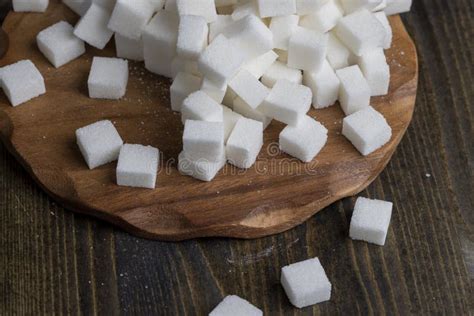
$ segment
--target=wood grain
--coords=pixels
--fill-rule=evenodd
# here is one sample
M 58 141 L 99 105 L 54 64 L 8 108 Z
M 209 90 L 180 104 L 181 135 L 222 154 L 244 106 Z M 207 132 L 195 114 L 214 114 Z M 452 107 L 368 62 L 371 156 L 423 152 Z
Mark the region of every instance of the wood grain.
M 220 236 L 252 238 L 278 233 L 300 224 L 320 210 L 337 200 L 358 193 L 371 183 L 385 167 L 404 134 L 411 120 L 416 96 L 418 63 L 415 48 L 399 17 L 391 18 L 394 34 L 394 47 L 387 52 L 392 72 L 390 95 L 373 99 L 372 103 L 387 119 L 393 131 L 392 139 L 386 146 L 367 157 L 361 156 L 341 134 L 343 113 L 338 106 L 310 112 L 330 130 L 328 143 L 314 161 L 306 165 L 278 151 L 277 141 L 283 124 L 272 123 L 265 133 L 265 145 L 255 166 L 245 172 L 227 165 L 210 184 L 180 175 L 176 168 L 176 160 L 181 149 L 182 125 L 178 115 L 169 109 L 169 80 L 145 72 L 141 64 L 133 64 L 127 93 L 122 101 L 104 101 L 87 98 L 86 83 L 92 57 L 98 54 L 112 56 L 115 48 L 111 44 L 103 53 L 89 48 L 86 55 L 59 69 L 53 68 L 35 46 L 36 33 L 63 18 L 73 23 L 75 19 L 59 1 L 53 1 L 45 15 L 12 13 L 5 19 L 4 28 L 12 40 L 9 52 L 1 61 L 1 66 L 27 57 L 36 64 L 46 79 L 47 94 L 13 109 L 3 95 L 0 101 L 0 134 L 6 145 L 45 190 L 63 205 L 75 211 L 102 218 L 140 236 L 170 240 L 179 240 L 197 237 Z M 102 119 L 112 119 L 125 142 L 152 145 L 162 150 L 163 161 L 156 190 L 148 190 L 120 187 L 115 184 L 115 163 L 90 171 L 84 162 L 75 143 L 75 129 Z

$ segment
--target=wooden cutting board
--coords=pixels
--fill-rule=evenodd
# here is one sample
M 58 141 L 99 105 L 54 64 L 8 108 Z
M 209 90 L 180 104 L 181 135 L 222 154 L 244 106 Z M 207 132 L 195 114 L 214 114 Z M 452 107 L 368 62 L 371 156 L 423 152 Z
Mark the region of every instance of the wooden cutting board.
M 182 147 L 182 126 L 179 115 L 170 111 L 169 92 L 170 81 L 147 72 L 141 63 L 131 63 L 127 95 L 121 101 L 102 101 L 88 98 L 87 79 L 93 56 L 114 56 L 113 42 L 103 52 L 89 47 L 86 55 L 58 69 L 54 68 L 37 49 L 35 38 L 39 31 L 63 19 L 73 24 L 78 20 L 70 10 L 55 0 L 45 14 L 29 13 L 9 13 L 3 27 L 10 37 L 10 50 L 0 62 L 2 66 L 24 59 L 32 59 L 46 80 L 47 94 L 15 108 L 11 107 L 4 94 L 0 93 L 0 136 L 7 147 L 46 192 L 59 202 L 73 211 L 94 216 L 110 222 L 138 236 L 167 240 L 180 240 L 198 237 L 217 236 L 252 238 L 278 233 L 294 227 L 335 201 L 358 193 L 368 186 L 386 166 L 411 121 L 416 96 L 418 68 L 415 47 L 398 16 L 390 18 L 394 33 L 393 47 L 387 53 L 392 75 L 389 96 L 373 98 L 372 103 L 386 118 L 393 130 L 393 136 L 389 144 L 367 157 L 361 156 L 341 134 L 343 114 L 338 105 L 322 110 L 313 110 L 309 113 L 329 129 L 328 143 L 312 163 L 304 164 L 279 151 L 277 140 L 283 125 L 274 121 L 266 131 L 264 147 L 254 168 L 244 171 L 227 165 L 211 183 L 205 183 L 179 174 L 176 168 L 177 157 Z M 94 170 L 88 169 L 75 142 L 75 129 L 102 119 L 112 119 L 125 142 L 156 146 L 161 150 L 163 159 L 155 190 L 119 187 L 115 183 L 115 162 Z

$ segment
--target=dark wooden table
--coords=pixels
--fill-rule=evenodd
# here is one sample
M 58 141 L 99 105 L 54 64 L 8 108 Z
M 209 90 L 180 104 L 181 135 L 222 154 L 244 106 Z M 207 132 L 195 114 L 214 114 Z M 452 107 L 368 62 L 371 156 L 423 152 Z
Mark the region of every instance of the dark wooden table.
M 474 312 L 474 199 L 473 180 L 474 150 L 472 125 L 474 107 L 473 40 L 473 2 L 469 0 L 414 0 L 412 12 L 403 16 L 404 20 L 418 47 L 420 62 L 420 84 L 414 120 L 392 161 L 378 179 L 360 195 L 394 201 L 395 206 L 386 246 L 380 247 L 350 240 L 347 236 L 354 198 L 337 202 L 302 225 L 283 234 L 255 240 L 206 239 L 175 243 L 161 242 L 139 239 L 95 219 L 73 214 L 59 206 L 43 192 L 5 149 L 0 144 L 0 314 L 87 314 L 206 315 L 226 294 L 238 294 L 264 310 L 267 315 L 352 314 L 469 314 Z M 298 311 L 290 305 L 279 283 L 280 268 L 286 264 L 319 256 L 333 285 L 331 301 Z

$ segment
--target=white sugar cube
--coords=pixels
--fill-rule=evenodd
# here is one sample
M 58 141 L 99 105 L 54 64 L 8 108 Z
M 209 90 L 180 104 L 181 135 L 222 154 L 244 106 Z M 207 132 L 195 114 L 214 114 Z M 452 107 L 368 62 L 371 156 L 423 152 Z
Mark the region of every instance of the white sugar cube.
M 391 0 L 387 2 L 387 6 L 384 10 L 387 15 L 393 15 L 410 11 L 412 3 L 412 0 Z
M 156 74 L 172 78 L 173 74 L 171 65 L 176 54 L 176 47 L 178 35 L 179 19 L 173 12 L 162 10 L 155 15 L 143 31 L 144 54 L 145 66 L 148 70 Z
M 304 72 L 304 84 L 312 90 L 313 96 L 313 107 L 317 109 L 325 108 L 334 104 L 337 100 L 339 96 L 340 82 L 334 71 L 327 61 L 324 61 L 322 69 L 318 73 L 310 72 Z
M 48 6 L 49 2 L 49 0 L 14 0 L 12 1 L 13 9 L 16 12 L 45 12 Z
M 143 42 L 142 38 L 136 39 L 131 39 L 116 33 L 115 35 L 115 39 L 116 53 L 117 57 L 122 58 L 138 61 L 143 61 L 144 59 L 143 46 Z
M 329 1 L 330 0 L 296 0 L 296 4 L 297 14 L 301 16 L 310 14 L 316 11 Z
M 297 125 L 303 119 L 310 108 L 312 101 L 312 93 L 309 87 L 293 83 L 284 79 L 277 81 L 270 93 L 263 103 L 260 108 L 265 115 L 289 125 Z
M 308 162 L 312 161 L 325 145 L 328 137 L 327 135 L 328 131 L 323 125 L 308 116 L 305 116 L 298 126 L 286 126 L 279 135 L 279 142 L 280 150 L 287 153 L 292 156 L 297 158 L 304 162 Z
M 380 11 L 382 12 L 378 12 L 374 13 L 374 15 L 379 21 L 383 26 L 385 30 L 385 35 L 383 49 L 387 49 L 391 47 L 393 35 L 391 26 L 385 13 L 386 12 Z
M 277 61 L 272 64 L 264 74 L 261 80 L 263 84 L 270 88 L 272 88 L 278 80 L 286 79 L 287 80 L 294 83 L 298 83 L 298 84 L 302 83 L 303 77 L 301 70 L 291 68 L 279 61 Z
M 342 133 L 354 146 L 362 155 L 366 156 L 385 145 L 391 138 L 392 132 L 391 128 L 388 124 L 383 115 L 370 106 L 344 118 Z
M 225 152 L 224 147 L 224 126 L 223 122 L 212 122 L 202 121 L 186 120 L 183 136 L 183 149 L 186 153 L 187 157 L 194 160 L 199 160 L 199 159 L 216 162 L 220 160 Z
M 88 80 L 89 98 L 112 99 L 119 99 L 125 95 L 127 86 L 129 73 L 128 68 L 128 61 L 126 60 L 116 58 L 94 57 L 91 68 Z
M 220 83 L 216 83 L 206 78 L 203 78 L 200 90 L 204 92 L 218 103 L 222 103 L 226 94 L 227 90 L 227 84 L 226 82 Z
M 291 35 L 294 33 L 298 26 L 299 20 L 299 16 L 295 15 L 289 15 L 287 16 L 275 17 L 271 19 L 271 22 L 269 27 L 273 34 L 273 38 L 274 48 L 288 50 L 289 42 Z
M 110 19 L 110 12 L 98 5 L 93 3 L 89 8 L 85 14 L 79 21 L 76 25 L 74 31 L 74 35 L 81 39 L 90 45 L 95 47 L 99 49 L 104 49 L 106 45 L 110 40 L 113 35 L 113 31 L 109 30 L 107 26 Z
M 203 17 L 199 16 L 187 15 L 182 15 L 180 18 L 179 29 L 177 43 L 177 54 L 182 58 L 193 60 L 197 60 L 202 51 L 204 50 L 208 43 L 208 35 L 209 29 L 206 21 Z
M 223 151 L 216 161 L 210 161 L 206 159 L 194 159 L 188 156 L 186 152 L 182 151 L 178 158 L 178 169 L 181 174 L 185 175 L 190 176 L 196 179 L 207 182 L 212 181 L 219 171 L 223 168 L 226 163 L 225 153 Z
M 393 203 L 379 200 L 375 200 L 359 197 L 356 202 L 350 224 L 350 238 L 356 240 L 360 240 L 382 246 L 385 244 L 387 234 L 391 218 Z
M 347 116 L 362 109 L 369 106 L 371 93 L 370 86 L 357 65 L 347 67 L 335 71 L 340 81 L 339 101 L 342 109 Z
M 38 33 L 36 40 L 39 49 L 52 64 L 57 68 L 75 59 L 85 53 L 85 46 L 84 42 L 73 34 L 73 27 L 68 23 L 64 21 L 60 21 Z
M 380 4 L 381 0 L 339 0 L 343 9 L 346 14 L 346 15 L 361 9 L 366 9 L 370 11 L 377 7 Z
M 246 70 L 241 70 L 229 83 L 229 87 L 246 103 L 252 108 L 255 109 L 261 105 L 270 92 L 270 90 L 265 86 L 256 78 Z
M 233 102 L 233 107 L 234 111 L 238 113 L 247 118 L 249 118 L 257 121 L 262 122 L 264 131 L 267 127 L 268 127 L 272 120 L 273 119 L 269 117 L 262 113 L 261 108 L 253 109 L 240 98 L 236 97 Z
M 193 60 L 186 59 L 176 56 L 172 59 L 171 66 L 171 70 L 172 78 L 175 78 L 178 73 L 181 72 L 189 73 L 190 74 L 201 77 L 202 75 L 199 70 L 197 61 Z
M 199 120 L 213 122 L 223 122 L 223 111 L 222 106 L 204 92 L 202 91 L 197 91 L 190 94 L 183 102 L 182 109 L 181 108 L 182 116 L 182 120 L 183 124 L 188 120 Z
M 247 301 L 235 295 L 231 295 L 224 298 L 224 300 L 219 303 L 208 316 L 230 316 L 235 315 L 235 316 L 239 315 L 246 316 L 263 316 L 263 312 L 259 309 L 251 304 Z
M 215 21 L 217 17 L 217 14 L 214 0 L 176 0 L 179 16 L 187 15 L 191 15 L 200 16 L 204 17 L 207 23 L 210 23 Z
M 365 9 L 363 9 L 345 16 L 340 19 L 335 29 L 336 35 L 355 55 L 360 56 L 366 52 L 378 47 L 383 47 L 386 33 L 385 29 L 378 19 L 370 12 Z
M 155 188 L 159 159 L 159 151 L 155 147 L 130 144 L 124 144 L 120 151 L 116 172 L 117 183 L 119 186 L 123 186 L 154 189 Z
M 77 14 L 80 16 L 82 16 L 86 13 L 90 6 L 92 2 L 91 0 L 62 0 L 62 2 Z
M 81 128 L 76 131 L 76 136 L 77 144 L 89 168 L 93 169 L 113 161 L 117 159 L 121 148 L 123 144 L 123 141 L 112 122 L 108 120 L 103 120 Z
M 375 49 L 361 56 L 358 63 L 361 70 L 369 85 L 371 92 L 371 96 L 379 96 L 388 94 L 390 81 L 390 69 L 387 63 L 385 55 L 383 49 L 379 48 L 380 49 Z
M 263 145 L 263 126 L 262 122 L 242 117 L 237 121 L 231 134 L 227 141 L 226 148 L 226 156 L 228 161 L 239 168 L 246 169 L 250 168 L 254 164 L 259 153 Z
M 231 15 L 232 19 L 235 21 L 239 20 L 249 15 L 259 16 L 259 12 L 257 4 L 257 2 L 252 0 L 248 2 L 242 3 L 236 6 L 234 6 L 234 9 Z
M 203 52 L 198 60 L 198 66 L 200 71 L 204 76 L 213 81 L 219 83 L 227 82 L 227 80 L 232 78 L 237 72 L 244 61 L 245 55 L 236 47 L 234 43 L 229 40 L 222 34 L 217 37 L 214 40 Z
M 201 78 L 188 73 L 180 72 L 175 78 L 170 88 L 170 92 L 171 106 L 172 110 L 180 112 L 184 100 L 192 93 L 199 90 L 201 85 Z
M 347 47 L 335 36 L 333 32 L 330 32 L 328 38 L 327 59 L 332 67 L 336 70 L 350 66 L 352 62 L 355 57 Z
M 237 122 L 242 116 L 236 112 L 232 111 L 229 107 L 223 106 L 223 111 L 224 131 L 224 142 L 227 143 L 227 141 Z
M 320 33 L 324 33 L 329 31 L 335 27 L 337 23 L 343 16 L 343 11 L 336 2 L 336 0 L 330 0 L 316 11 L 302 18 L 300 24 L 303 27 L 311 29 L 316 31 Z
M 313 258 L 286 266 L 282 268 L 281 277 L 281 283 L 291 303 L 296 307 L 301 308 L 329 300 L 331 296 L 331 284 L 327 277 L 325 272 L 318 258 Z
M 242 69 L 246 70 L 258 79 L 260 79 L 264 74 L 278 58 L 278 55 L 272 50 L 266 53 L 255 58 L 243 64 Z
M 9 100 L 12 106 L 16 106 L 26 102 L 45 93 L 46 91 L 44 80 L 42 75 L 33 63 L 29 60 L 23 60 L 16 63 L 0 68 L 0 82 L 4 92 Z
M 289 41 L 288 58 L 288 66 L 290 67 L 307 71 L 316 72 L 320 71 L 323 63 L 326 57 L 328 38 L 328 34 L 319 34 L 311 30 L 300 27 L 294 32 Z
M 109 22 L 107 27 L 111 30 L 129 38 L 138 40 L 141 36 L 142 31 L 151 18 L 155 11 L 155 8 L 149 0 L 117 0 Z
M 234 22 L 234 21 L 230 15 L 218 15 L 215 22 L 210 23 L 209 26 L 209 42 L 213 41 L 217 35 L 221 34 L 224 29 L 228 26 Z
M 262 18 L 269 17 L 282 16 L 291 15 L 296 13 L 296 0 L 257 0 L 260 16 Z

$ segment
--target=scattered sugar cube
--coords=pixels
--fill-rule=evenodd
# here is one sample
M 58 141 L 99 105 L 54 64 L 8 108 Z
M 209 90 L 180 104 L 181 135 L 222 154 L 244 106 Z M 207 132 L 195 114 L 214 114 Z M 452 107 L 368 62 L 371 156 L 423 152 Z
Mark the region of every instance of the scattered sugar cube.
M 342 133 L 356 148 L 362 155 L 366 156 L 380 148 L 390 141 L 392 133 L 392 130 L 383 115 L 370 106 L 369 106 L 344 118 Z
M 116 33 L 115 35 L 115 39 L 116 53 L 117 57 L 122 58 L 138 61 L 144 61 L 143 42 L 142 38 L 138 39 L 131 39 Z
M 334 104 L 337 100 L 339 96 L 340 83 L 339 79 L 332 68 L 329 64 L 329 62 L 325 60 L 322 67 L 321 71 L 316 73 L 312 72 L 304 72 L 304 84 L 312 90 L 313 98 L 313 107 L 317 109 L 325 108 L 330 106 Z
M 14 12 L 45 12 L 48 6 L 49 2 L 49 0 L 12 0 L 12 4 Z
M 288 58 L 288 67 L 314 72 L 317 72 L 321 70 L 323 62 L 326 57 L 328 38 L 328 34 L 319 34 L 311 30 L 300 27 L 294 32 L 289 41 Z
M 232 19 L 235 21 L 239 20 L 249 15 L 257 16 L 258 17 L 259 16 L 259 12 L 258 8 L 257 3 L 256 1 L 248 1 L 250 2 L 243 3 L 236 6 L 235 6 L 233 11 L 231 15 Z
M 331 296 L 331 284 L 327 277 L 325 272 L 318 258 L 313 258 L 286 266 L 282 268 L 281 277 L 281 283 L 291 303 L 295 306 L 299 308 L 305 307 L 329 300 Z
M 339 20 L 343 17 L 343 11 L 336 2 L 336 0 L 330 0 L 316 11 L 302 18 L 300 24 L 303 27 L 314 30 L 320 33 L 324 33 L 329 31 L 333 29 L 336 25 Z
M 172 78 L 175 78 L 178 73 L 181 72 L 189 73 L 190 74 L 201 77 L 202 75 L 199 70 L 197 61 L 193 60 L 186 59 L 176 56 L 172 60 L 171 64 L 171 68 Z
M 327 135 L 328 131 L 323 125 L 308 116 L 305 116 L 298 126 L 286 126 L 279 135 L 279 142 L 280 150 L 287 153 L 292 156 L 297 158 L 304 162 L 308 162 L 312 161 L 325 145 L 328 137 Z
M 186 120 L 183 136 L 183 149 L 188 157 L 193 160 L 205 160 L 215 162 L 220 160 L 224 153 L 224 126 L 223 122 L 212 122 L 202 121 Z
M 335 29 L 336 34 L 341 41 L 356 55 L 359 56 L 375 48 L 384 46 L 385 36 L 386 32 L 384 27 L 374 15 L 365 9 L 363 9 L 345 16 L 340 19 Z
M 378 12 L 374 13 L 374 15 L 379 21 L 383 26 L 386 32 L 385 35 L 383 48 L 385 49 L 389 49 L 391 47 L 393 35 L 391 26 L 385 13 L 386 12 L 380 11 L 382 12 Z
M 366 9 L 370 11 L 377 7 L 380 4 L 381 0 L 339 0 L 343 9 L 346 14 L 346 15 L 351 13 L 362 9 Z
M 82 16 L 86 13 L 90 6 L 92 2 L 92 0 L 62 0 L 63 3 L 67 6 L 73 11 L 80 16 Z
M 94 57 L 91 68 L 88 80 L 89 98 L 112 99 L 119 99 L 125 95 L 127 86 L 129 73 L 128 68 L 128 61 L 126 60 L 116 58 Z
M 213 41 L 217 35 L 221 34 L 224 29 L 228 26 L 232 24 L 234 21 L 230 15 L 218 15 L 216 21 L 209 24 L 209 42 Z
M 330 0 L 296 0 L 296 4 L 297 14 L 301 16 L 310 14 L 316 11 L 329 1 Z
M 118 186 L 124 186 L 133 187 L 155 189 L 156 181 L 159 159 L 159 151 L 155 147 L 130 144 L 124 144 L 120 151 L 116 172 L 117 182 Z
M 274 48 L 285 50 L 288 50 L 290 38 L 297 28 L 299 21 L 299 16 L 295 15 L 289 15 L 287 16 L 275 17 L 271 19 L 271 22 L 269 27 L 272 32 L 273 36 Z
M 351 239 L 364 241 L 378 245 L 383 246 L 385 242 L 391 218 L 393 203 L 379 200 L 375 200 L 359 197 L 356 202 L 350 225 L 350 232 L 349 234 Z
M 10 102 L 12 106 L 16 106 L 26 102 L 45 93 L 46 91 L 44 80 L 42 75 L 33 63 L 29 60 L 23 60 L 16 63 L 0 68 L 0 72 L 1 74 L 0 79 L 3 90 Z
M 254 164 L 259 153 L 263 145 L 263 126 L 262 122 L 242 117 L 237 121 L 231 134 L 227 141 L 226 148 L 226 155 L 229 162 L 239 168 L 246 169 L 250 168 Z
M 227 84 L 226 82 L 220 83 L 216 83 L 206 78 L 203 78 L 202 83 L 200 90 L 204 92 L 218 103 L 222 103 L 226 94 L 227 90 Z
M 223 111 L 224 131 L 224 142 L 227 143 L 227 141 L 237 122 L 242 116 L 236 112 L 232 111 L 229 107 L 223 106 Z
M 39 49 L 52 64 L 57 68 L 75 59 L 85 53 L 85 46 L 84 42 L 73 34 L 73 27 L 68 23 L 64 21 L 60 21 L 38 33 L 36 40 Z
M 118 158 L 123 141 L 112 122 L 108 120 L 103 120 L 81 128 L 76 131 L 76 136 L 77 144 L 89 168 L 93 169 L 113 161 Z
M 287 80 L 278 80 L 268 96 L 260 107 L 262 112 L 267 116 L 289 125 L 297 125 L 304 117 L 309 110 L 312 102 L 312 93 L 309 87 L 293 83 Z
M 257 121 L 262 122 L 264 131 L 267 127 L 268 127 L 272 120 L 272 119 L 261 112 L 261 108 L 253 109 L 240 98 L 236 97 L 233 101 L 233 108 L 236 113 L 238 113 L 243 116 Z
M 387 63 L 385 55 L 383 49 L 379 48 L 380 49 L 375 49 L 361 56 L 358 63 L 361 70 L 369 85 L 371 92 L 371 96 L 379 96 L 388 94 L 390 81 L 390 69 Z
M 93 3 L 89 8 L 85 14 L 79 21 L 76 25 L 74 31 L 74 35 L 81 39 L 90 45 L 95 47 L 99 49 L 104 49 L 106 45 L 110 40 L 113 35 L 113 31 L 109 30 L 107 26 L 110 19 L 110 12 L 98 5 Z
M 191 15 L 200 16 L 204 17 L 207 23 L 213 23 L 217 18 L 217 14 L 214 0 L 176 0 L 179 16 L 187 15 Z
M 279 61 L 277 61 L 272 64 L 264 74 L 261 79 L 262 83 L 271 89 L 277 81 L 284 79 L 294 83 L 301 84 L 303 79 L 302 73 L 300 70 L 291 68 Z
M 182 120 L 183 124 L 188 120 L 199 120 L 213 122 L 223 122 L 223 111 L 222 106 L 204 92 L 202 91 L 197 91 L 190 94 L 183 102 L 182 109 L 181 108 L 182 116 Z
M 349 49 L 342 43 L 340 41 L 333 32 L 329 32 L 328 41 L 327 55 L 327 59 L 334 70 L 344 68 L 350 66 L 355 58 Z
M 252 108 L 255 109 L 261 105 L 270 92 L 270 90 L 265 86 L 256 78 L 246 70 L 241 70 L 229 83 L 229 87 L 246 103 Z
M 261 18 L 270 17 L 282 16 L 291 15 L 296 13 L 296 0 L 257 0 L 259 12 Z
M 188 156 L 186 152 L 182 151 L 178 158 L 178 169 L 181 174 L 189 176 L 202 181 L 208 182 L 213 180 L 219 171 L 223 168 L 226 163 L 225 153 L 223 151 L 216 161 L 211 161 L 204 159 L 194 159 Z
M 266 71 L 270 68 L 273 63 L 277 60 L 278 56 L 272 49 L 266 53 L 255 58 L 243 64 L 242 69 L 246 70 L 259 80 Z
M 247 301 L 235 295 L 231 295 L 226 297 L 225 297 L 223 301 L 219 303 L 209 315 L 210 316 L 230 316 L 235 315 L 235 316 L 239 315 L 246 316 L 263 316 L 263 312 L 259 309 L 251 304 Z
M 342 109 L 347 116 L 370 105 L 370 101 L 371 91 L 368 83 L 358 66 L 354 65 L 349 67 L 343 68 L 336 71 L 336 74 L 340 81 L 339 101 Z
M 199 56 L 208 44 L 208 37 L 209 29 L 206 20 L 200 16 L 184 15 L 180 17 L 179 29 L 177 43 L 177 54 L 182 58 L 193 60 L 197 60 Z
M 412 3 L 412 0 L 391 0 L 387 2 L 387 6 L 384 10 L 387 16 L 406 12 L 410 11 Z
M 117 0 L 110 19 L 108 26 L 109 29 L 131 39 L 139 39 L 144 28 L 150 20 L 155 12 L 155 8 L 149 0 Z
M 170 92 L 171 106 L 172 110 L 180 113 L 183 102 L 187 96 L 194 92 L 199 90 L 201 85 L 201 78 L 188 73 L 180 72 L 175 78 L 170 88 Z

